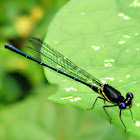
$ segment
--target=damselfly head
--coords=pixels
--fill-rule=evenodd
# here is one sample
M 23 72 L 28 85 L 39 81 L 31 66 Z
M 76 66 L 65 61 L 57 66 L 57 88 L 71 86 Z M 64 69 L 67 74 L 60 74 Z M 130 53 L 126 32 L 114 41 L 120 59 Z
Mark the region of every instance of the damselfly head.
M 127 107 L 127 108 L 131 108 L 132 106 L 132 100 L 134 97 L 132 93 L 128 92 L 126 95 L 126 98 L 125 103 Z
M 130 109 L 132 106 L 132 101 L 133 97 L 134 97 L 132 93 L 128 92 L 126 95 L 126 97 L 125 101 L 124 101 L 119 104 L 119 108 L 122 109 Z

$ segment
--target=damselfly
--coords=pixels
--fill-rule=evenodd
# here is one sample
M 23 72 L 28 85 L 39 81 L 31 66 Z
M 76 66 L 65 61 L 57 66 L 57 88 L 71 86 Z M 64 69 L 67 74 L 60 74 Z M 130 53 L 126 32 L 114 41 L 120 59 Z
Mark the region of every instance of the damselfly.
M 104 105 L 103 108 L 106 113 L 110 119 L 110 124 L 112 119 L 106 110 L 107 109 L 105 108 L 118 106 L 120 110 L 119 116 L 122 123 L 126 132 L 126 127 L 121 117 L 121 114 L 122 110 L 127 109 L 129 109 L 131 113 L 132 118 L 133 120 L 133 115 L 131 110 L 132 104 L 133 94 L 129 92 L 126 94 L 126 98 L 123 97 L 120 92 L 108 84 L 104 84 L 99 80 L 81 68 L 76 65 L 71 61 L 60 53 L 54 49 L 46 43 L 42 41 L 39 38 L 33 37 L 32 38 L 28 40 L 29 44 L 30 45 L 26 46 L 29 51 L 30 51 L 30 55 L 27 54 L 23 52 L 11 45 L 7 44 L 5 44 L 5 48 L 6 48 L 23 56 L 40 64 L 41 65 L 49 68 L 74 80 L 86 85 L 92 89 L 94 91 L 99 94 L 101 95 L 99 96 L 98 96 L 94 102 L 92 107 L 87 110 L 92 109 L 93 109 L 97 99 L 101 99 L 108 102 L 112 103 L 112 105 Z M 90 83 L 90 81 L 97 84 L 99 87 L 96 86 Z

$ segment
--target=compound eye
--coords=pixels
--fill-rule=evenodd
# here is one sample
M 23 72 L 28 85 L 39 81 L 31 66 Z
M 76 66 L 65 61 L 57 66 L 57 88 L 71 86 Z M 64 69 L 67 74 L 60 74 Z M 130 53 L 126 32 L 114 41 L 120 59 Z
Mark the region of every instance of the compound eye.
M 129 92 L 128 92 L 126 96 L 126 98 L 127 98 L 131 97 L 129 98 L 133 99 L 133 94 Z
M 125 103 L 120 103 L 119 106 L 120 109 L 125 109 L 126 107 Z

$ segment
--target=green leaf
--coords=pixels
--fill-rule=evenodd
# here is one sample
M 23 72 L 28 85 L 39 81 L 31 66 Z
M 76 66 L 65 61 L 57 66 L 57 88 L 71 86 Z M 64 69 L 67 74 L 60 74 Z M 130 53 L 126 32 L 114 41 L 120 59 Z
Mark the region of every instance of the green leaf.
M 127 132 L 140 137 L 140 113 L 139 109 L 140 99 L 139 89 L 140 83 L 140 57 L 139 53 L 140 47 L 139 37 L 140 31 L 140 25 L 138 21 L 133 19 L 133 14 L 132 14 L 135 9 L 121 1 L 107 0 L 109 1 L 101 0 L 88 1 L 82 0 L 73 0 L 68 3 L 59 11 L 54 19 L 50 25 L 45 41 L 71 60 L 76 64 L 95 76 L 95 77 L 108 83 L 120 91 L 125 98 L 127 92 L 132 92 L 134 95 L 134 100 L 132 110 L 134 118 L 136 122 L 132 121 L 131 116 L 129 110 L 122 111 L 122 118 L 127 128 Z M 55 83 L 59 85 L 57 93 L 49 97 L 49 100 L 59 103 L 65 104 L 69 104 L 85 109 L 91 108 L 94 102 L 98 95 L 86 86 L 58 74 L 47 69 L 45 69 L 45 73 L 47 78 L 51 83 Z M 113 108 L 108 108 L 108 112 L 112 118 L 112 124 L 113 124 L 124 130 L 124 128 L 120 120 L 119 115 L 119 110 L 117 106 Z M 106 120 L 110 121 L 108 117 L 105 113 L 102 107 L 104 105 L 103 101 L 98 101 L 92 111 L 99 115 Z M 125 14 L 120 10 L 123 6 L 125 7 Z M 131 13 L 131 17 L 127 16 Z M 136 9 L 140 12 L 140 10 Z

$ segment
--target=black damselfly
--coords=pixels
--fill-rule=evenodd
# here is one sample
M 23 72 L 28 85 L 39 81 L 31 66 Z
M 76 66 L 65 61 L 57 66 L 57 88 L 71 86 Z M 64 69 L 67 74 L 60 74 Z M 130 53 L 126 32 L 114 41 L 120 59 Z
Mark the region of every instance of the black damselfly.
M 87 110 L 92 109 L 93 109 L 97 99 L 101 99 L 108 102 L 112 103 L 114 105 L 104 105 L 103 108 L 106 113 L 110 119 L 110 124 L 112 120 L 112 119 L 106 110 L 107 107 L 113 107 L 118 106 L 120 110 L 120 112 L 119 116 L 122 123 L 126 132 L 126 127 L 121 117 L 121 111 L 125 109 L 129 109 L 131 113 L 132 118 L 133 120 L 133 115 L 131 110 L 132 104 L 133 94 L 129 92 L 126 94 L 126 98 L 123 97 L 120 92 L 111 86 L 107 84 L 104 84 L 99 80 L 81 68 L 76 65 L 60 53 L 51 47 L 46 43 L 42 41 L 39 38 L 33 37 L 32 38 L 28 40 L 29 44 L 29 45 L 25 47 L 30 51 L 30 55 L 27 54 L 23 52 L 11 45 L 7 44 L 5 44 L 5 48 L 6 48 L 21 55 L 38 63 L 55 71 L 79 82 L 86 85 L 96 92 L 97 93 L 101 95 L 96 98 L 92 107 Z M 96 83 L 100 88 L 92 84 L 92 83 Z

